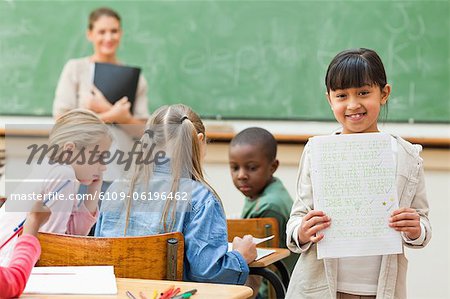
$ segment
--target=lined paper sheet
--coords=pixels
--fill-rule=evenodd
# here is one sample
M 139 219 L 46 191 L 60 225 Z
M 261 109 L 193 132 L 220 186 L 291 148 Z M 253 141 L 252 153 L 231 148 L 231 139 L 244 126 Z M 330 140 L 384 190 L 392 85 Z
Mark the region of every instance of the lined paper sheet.
M 323 231 L 324 237 L 317 245 L 318 259 L 327 258 L 394 254 L 402 252 L 401 234 L 388 226 L 390 214 L 398 207 L 398 201 L 396 183 L 396 165 L 391 143 L 391 136 L 384 133 L 368 133 L 366 134 L 352 134 L 328 136 L 320 136 L 311 138 L 311 176 L 313 188 L 314 209 L 324 211 L 331 219 L 331 226 Z
M 275 253 L 275 250 L 271 249 L 260 248 L 256 248 L 257 252 L 257 258 L 256 256 L 255 261 L 259 260 L 266 256 L 271 255 L 269 254 Z M 232 251 L 232 243 L 228 243 L 228 252 L 231 251 Z
M 117 294 L 117 286 L 113 266 L 80 266 L 78 267 L 34 267 L 32 271 L 24 292 L 26 294 L 56 294 L 60 295 L 65 294 L 96 295 L 113 295 Z

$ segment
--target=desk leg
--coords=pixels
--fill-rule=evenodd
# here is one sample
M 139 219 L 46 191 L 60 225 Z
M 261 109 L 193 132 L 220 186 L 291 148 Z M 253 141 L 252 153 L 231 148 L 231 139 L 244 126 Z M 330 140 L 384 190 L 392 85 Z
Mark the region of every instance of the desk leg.
M 276 293 L 276 297 L 279 299 L 284 299 L 286 294 L 286 290 L 283 284 L 280 280 L 280 279 L 274 272 L 264 267 L 262 268 L 250 268 L 250 275 L 259 275 L 266 279 L 271 283 L 274 288 Z
M 281 278 L 285 288 L 287 289 L 290 281 L 290 275 L 287 269 L 285 264 L 280 260 L 275 262 L 274 265 L 277 269 L 279 272 L 281 276 Z

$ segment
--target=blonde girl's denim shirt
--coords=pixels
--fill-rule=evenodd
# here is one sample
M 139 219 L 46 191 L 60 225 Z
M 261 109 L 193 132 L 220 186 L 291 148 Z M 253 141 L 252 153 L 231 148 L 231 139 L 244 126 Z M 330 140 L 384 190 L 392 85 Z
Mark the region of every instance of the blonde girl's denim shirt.
M 233 284 L 244 284 L 248 276 L 249 270 L 248 266 L 241 254 L 236 251 L 227 252 L 228 245 L 226 220 L 221 203 L 208 188 L 196 181 L 189 179 L 181 179 L 178 198 L 182 198 L 187 195 L 188 200 L 177 200 L 175 227 L 170 231 L 183 233 L 185 241 L 185 250 L 183 276 L 183 280 L 201 282 Z M 170 190 L 171 176 L 163 169 L 155 170 L 147 189 L 143 184 L 138 184 L 132 197 L 139 198 L 138 200 L 132 200 L 132 204 L 127 231 L 127 236 L 139 236 L 159 234 L 164 232 L 161 222 L 162 213 L 165 202 L 164 200 L 155 200 L 157 196 L 161 197 L 163 190 Z M 126 198 L 128 191 L 128 183 L 123 181 L 115 181 L 103 197 L 101 209 L 94 236 L 101 237 L 123 237 L 126 217 Z

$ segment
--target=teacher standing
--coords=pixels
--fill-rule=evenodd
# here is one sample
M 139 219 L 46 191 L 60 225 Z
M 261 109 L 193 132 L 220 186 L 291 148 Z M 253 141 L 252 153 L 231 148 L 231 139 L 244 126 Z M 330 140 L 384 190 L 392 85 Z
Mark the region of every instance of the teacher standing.
M 93 86 L 93 82 L 94 66 L 95 62 L 117 64 L 121 64 L 117 57 L 117 50 L 120 44 L 122 35 L 121 20 L 119 14 L 110 8 L 103 7 L 92 11 L 89 17 L 89 23 L 87 33 L 87 39 L 92 43 L 94 52 L 91 56 L 75 59 L 70 59 L 66 64 L 60 76 L 56 91 L 53 107 L 53 115 L 56 119 L 59 115 L 76 108 L 87 108 L 97 113 L 102 120 L 108 123 L 131 124 L 144 124 L 148 117 L 147 104 L 147 82 L 141 74 L 139 79 L 134 106 L 132 113 L 130 111 L 130 104 L 125 96 L 113 105 L 107 101 L 101 92 Z
M 91 12 L 89 16 L 87 38 L 92 44 L 94 52 L 91 56 L 69 60 L 64 67 L 57 86 L 53 106 L 53 117 L 57 118 L 64 113 L 76 108 L 87 108 L 96 113 L 104 122 L 113 124 L 111 130 L 114 136 L 114 140 L 111 151 L 118 149 L 126 153 L 133 147 L 133 139 L 129 132 L 136 128 L 125 125 L 144 125 L 148 117 L 147 102 L 147 83 L 141 73 L 136 92 L 136 96 L 132 111 L 130 111 L 130 102 L 124 97 L 112 105 L 93 84 L 94 68 L 96 62 L 102 63 L 121 64 L 117 56 L 117 51 L 122 37 L 121 18 L 117 12 L 107 7 L 102 7 Z M 119 165 L 107 165 L 107 170 L 104 175 L 104 183 L 103 190 L 115 179 L 121 177 L 126 169 Z M 137 137 L 143 133 L 134 131 Z

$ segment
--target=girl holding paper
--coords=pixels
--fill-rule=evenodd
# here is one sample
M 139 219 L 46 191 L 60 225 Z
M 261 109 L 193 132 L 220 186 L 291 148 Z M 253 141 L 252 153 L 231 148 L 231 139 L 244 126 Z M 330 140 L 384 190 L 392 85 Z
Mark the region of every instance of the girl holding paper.
M 297 189 L 297 199 L 293 206 L 287 228 L 287 245 L 290 250 L 301 254 L 293 273 L 286 298 L 406 298 L 406 276 L 407 260 L 403 253 L 399 254 L 329 259 L 317 259 L 317 245 L 324 237 L 323 231 L 333 225 L 333 220 L 322 211 L 314 209 L 313 195 L 314 193 L 311 181 L 311 147 L 309 142 L 305 147 L 300 164 Z M 325 80 L 327 91 L 327 98 L 336 119 L 342 126 L 341 134 L 373 133 L 378 131 L 378 120 L 381 108 L 386 105 L 391 89 L 387 82 L 384 67 L 380 58 L 373 50 L 360 48 L 341 52 L 333 59 L 328 68 Z M 386 225 L 401 233 L 404 246 L 415 248 L 423 248 L 431 239 L 431 229 L 428 217 L 428 203 L 426 197 L 422 159 L 419 155 L 421 149 L 421 145 L 413 145 L 397 136 L 391 137 L 397 165 L 396 182 L 400 208 L 393 211 Z

